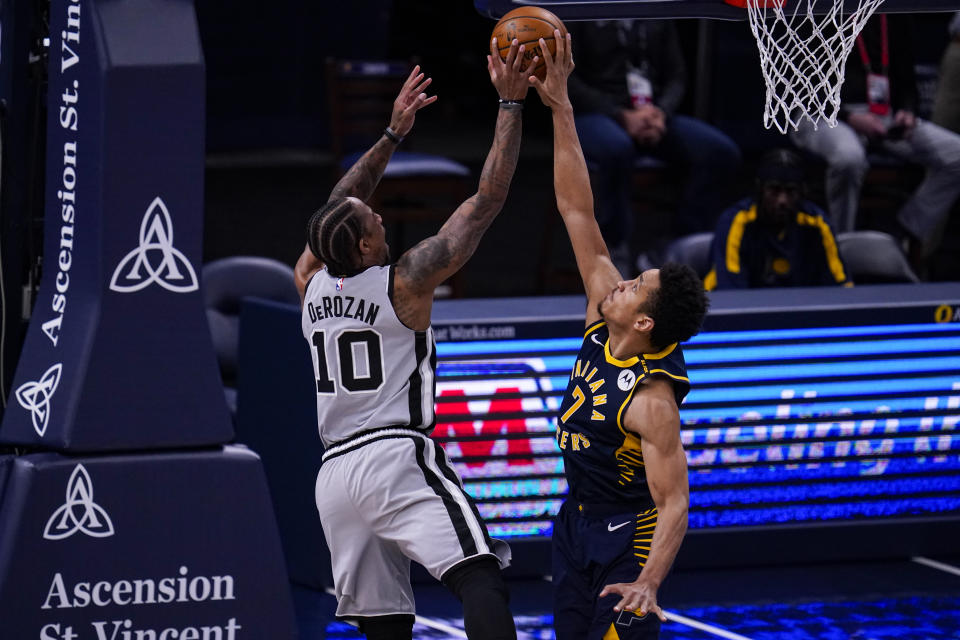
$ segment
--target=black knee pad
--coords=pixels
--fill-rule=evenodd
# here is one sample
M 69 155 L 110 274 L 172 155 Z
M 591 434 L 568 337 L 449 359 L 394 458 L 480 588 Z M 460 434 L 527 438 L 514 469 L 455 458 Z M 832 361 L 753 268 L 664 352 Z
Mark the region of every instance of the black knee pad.
M 358 625 L 361 632 L 366 636 L 367 640 L 412 640 L 412 630 L 414 623 L 414 615 L 398 615 L 378 616 L 358 619 Z
M 463 604 L 465 630 L 469 639 L 494 640 L 517 640 L 515 625 L 508 606 L 509 595 L 501 574 L 498 561 L 489 557 L 483 557 L 456 567 L 443 576 L 443 582 L 460 600 Z
M 462 601 L 469 597 L 478 597 L 483 598 L 499 596 L 505 602 L 509 600 L 509 595 L 500 570 L 499 563 L 496 559 L 488 557 L 482 557 L 475 560 L 466 562 L 448 571 L 442 578 L 442 583 Z

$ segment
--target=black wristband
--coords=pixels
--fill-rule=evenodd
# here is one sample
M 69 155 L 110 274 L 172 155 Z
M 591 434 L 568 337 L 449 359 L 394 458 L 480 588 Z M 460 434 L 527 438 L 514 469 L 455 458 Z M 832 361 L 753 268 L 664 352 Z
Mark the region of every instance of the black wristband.
M 396 145 L 398 145 L 403 141 L 404 137 L 399 135 L 388 126 L 384 129 L 383 135 L 387 137 L 389 141 Z
M 500 98 L 499 101 L 499 105 L 504 108 L 513 109 L 523 109 L 524 100 L 522 99 L 518 100 L 504 99 Z

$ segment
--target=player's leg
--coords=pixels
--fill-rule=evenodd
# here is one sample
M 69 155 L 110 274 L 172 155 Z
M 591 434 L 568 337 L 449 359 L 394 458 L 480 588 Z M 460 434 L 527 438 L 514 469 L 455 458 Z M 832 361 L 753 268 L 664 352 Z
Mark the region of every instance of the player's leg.
M 410 637 L 410 631 L 406 635 L 381 635 L 384 628 L 394 634 L 400 622 L 412 629 L 414 609 L 414 598 L 409 579 L 410 562 L 395 542 L 379 539 L 365 519 L 368 514 L 358 507 L 353 498 L 359 478 L 364 477 L 363 468 L 369 464 L 362 449 L 325 461 L 318 475 L 315 498 L 326 540 L 330 551 L 335 594 L 338 600 L 337 617 L 360 620 L 371 630 L 371 637 Z
M 615 593 L 602 598 L 595 598 L 593 617 L 588 632 L 581 637 L 587 640 L 655 640 L 659 637 L 661 622 L 658 616 L 652 612 L 627 611 L 618 612 L 613 609 L 622 596 Z M 639 570 L 634 562 L 628 559 L 617 563 L 601 582 L 605 584 L 628 583 L 636 580 Z
M 578 530 L 577 516 L 570 511 L 569 503 L 564 503 L 555 521 L 552 539 L 552 573 L 554 628 L 557 640 L 582 640 L 586 637 L 593 615 L 593 608 L 594 595 L 588 575 L 581 569 L 580 548 L 582 530 Z
M 610 517 L 591 530 L 591 537 L 594 543 L 591 556 L 592 564 L 597 567 L 593 580 L 593 593 L 598 595 L 605 585 L 632 582 L 636 580 L 646 562 L 658 516 L 657 511 L 653 508 L 638 514 L 625 514 Z M 602 598 L 594 597 L 593 619 L 589 631 L 584 637 L 589 640 L 654 640 L 659 637 L 661 622 L 654 612 L 614 611 L 614 607 L 621 598 L 621 594 L 612 594 Z M 620 524 L 632 521 L 634 526 L 618 528 Z
M 398 615 L 396 616 L 381 616 L 358 619 L 359 629 L 365 636 L 367 640 L 412 640 L 412 630 L 414 622 L 414 616 L 406 615 Z
M 916 127 L 905 139 L 885 142 L 885 148 L 904 159 L 924 165 L 928 169 L 925 178 L 898 214 L 898 219 L 903 227 L 921 241 L 923 258 L 930 256 L 938 246 L 940 237 L 954 203 L 960 194 L 960 135 L 927 121 L 918 120 Z
M 512 640 L 517 637 L 514 622 L 508 606 L 509 595 L 502 577 L 498 560 L 489 556 L 482 556 L 477 558 L 469 559 L 445 572 L 442 578 L 443 584 L 454 593 L 463 604 L 464 624 L 468 638 L 480 638 L 494 640 Z
M 426 436 L 372 444 L 365 447 L 389 447 L 390 464 L 396 468 L 389 488 L 378 494 L 370 494 L 365 502 L 371 505 L 370 511 L 380 514 L 373 525 L 379 538 L 395 542 L 407 557 L 417 561 L 455 593 L 463 602 L 467 635 L 471 638 L 512 639 L 517 636 L 508 606 L 507 590 L 500 575 L 500 567 L 509 563 L 509 546 L 490 538 L 472 500 L 466 493 L 458 476 L 438 444 Z
M 661 622 L 654 612 L 645 612 L 641 616 L 639 611 L 617 611 L 612 610 L 622 596 L 618 594 L 612 594 L 602 598 L 594 598 L 594 608 L 588 632 L 580 637 L 589 640 L 656 640 L 659 636 Z M 626 558 L 617 562 L 600 582 L 604 584 L 628 583 L 636 580 L 640 570 L 633 558 Z M 594 593 L 598 593 L 602 586 L 595 588 Z
M 796 131 L 791 134 L 791 139 L 797 146 L 822 158 L 827 164 L 825 184 L 828 210 L 835 232 L 840 233 L 855 230 L 860 194 L 864 179 L 869 167 L 864 146 L 856 132 L 844 122 L 839 122 L 836 127 L 820 126 L 816 128 L 808 119 L 802 119 Z

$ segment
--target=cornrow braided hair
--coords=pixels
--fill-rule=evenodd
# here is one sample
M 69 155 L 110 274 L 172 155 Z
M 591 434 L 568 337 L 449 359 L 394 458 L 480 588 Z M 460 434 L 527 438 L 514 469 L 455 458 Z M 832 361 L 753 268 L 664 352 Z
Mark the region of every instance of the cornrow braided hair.
M 312 215 L 307 225 L 308 245 L 312 253 L 326 265 L 330 275 L 349 276 L 359 273 L 361 260 L 358 247 L 363 232 L 361 224 L 352 205 L 346 198 L 341 197 L 332 199 Z

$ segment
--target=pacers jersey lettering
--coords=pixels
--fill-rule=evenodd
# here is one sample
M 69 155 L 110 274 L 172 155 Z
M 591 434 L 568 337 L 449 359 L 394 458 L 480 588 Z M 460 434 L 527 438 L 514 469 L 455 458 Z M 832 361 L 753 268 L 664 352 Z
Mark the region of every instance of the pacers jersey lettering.
M 640 385 L 650 376 L 664 376 L 672 381 L 678 407 L 690 387 L 681 348 L 675 343 L 660 352 L 618 360 L 609 351 L 609 332 L 605 322 L 599 321 L 588 328 L 573 368 L 558 418 L 556 438 L 562 453 L 571 499 L 587 503 L 627 503 L 654 506 L 646 482 L 640 436 L 623 428 L 623 417 L 635 393 L 642 392 Z
M 318 425 L 323 445 L 327 447 L 364 431 L 389 427 L 404 427 L 429 432 L 435 424 L 434 404 L 436 355 L 432 329 L 417 332 L 408 328 L 397 318 L 391 302 L 393 266 L 369 268 L 354 276 L 341 278 L 332 276 L 325 268 L 316 273 L 307 284 L 301 320 L 301 329 L 310 349 L 316 381 Z

